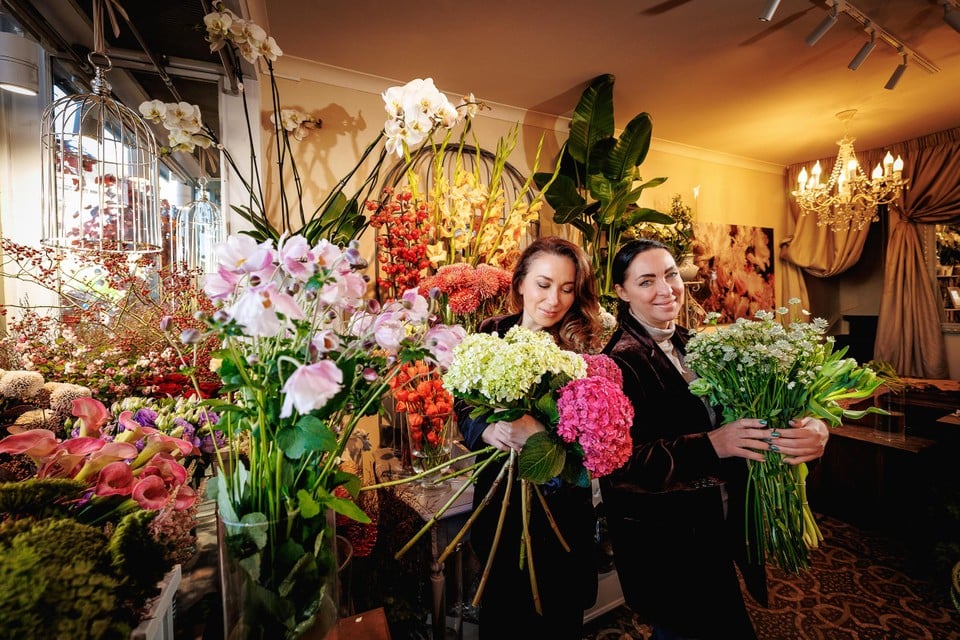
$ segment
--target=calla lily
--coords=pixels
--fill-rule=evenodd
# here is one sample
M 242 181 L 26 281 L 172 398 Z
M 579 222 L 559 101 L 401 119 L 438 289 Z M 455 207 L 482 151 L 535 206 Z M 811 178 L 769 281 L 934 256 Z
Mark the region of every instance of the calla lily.
M 136 446 L 128 443 L 118 442 L 112 442 L 108 443 L 104 443 L 102 447 L 90 456 L 86 463 L 74 477 L 79 480 L 86 480 L 91 477 L 112 462 L 129 460 L 137 456 L 138 452 Z
M 194 489 L 188 485 L 182 484 L 179 488 L 178 492 L 175 498 L 174 505 L 174 510 L 184 510 L 193 506 L 197 499 L 197 495 Z
M 136 484 L 132 491 L 131 496 L 143 509 L 157 510 L 161 509 L 167 502 L 170 496 L 165 484 L 159 476 L 152 475 L 140 479 Z
M 84 436 L 99 437 L 100 433 L 100 427 L 106 422 L 109 417 L 109 413 L 105 406 L 99 401 L 91 398 L 75 398 L 72 404 L 72 414 L 79 419 L 80 423 L 79 435 Z
M 185 483 L 187 475 L 186 469 L 171 456 L 165 453 L 157 453 L 151 460 L 141 471 L 141 478 L 150 475 L 156 475 L 162 478 L 165 483 L 175 485 Z
M 58 448 L 58 442 L 52 431 L 44 429 L 34 429 L 8 436 L 0 441 L 0 453 L 28 455 L 38 466 Z
M 116 461 L 106 465 L 99 473 L 97 484 L 94 490 L 94 494 L 98 496 L 103 496 L 116 495 L 127 496 L 131 494 L 134 486 L 134 477 L 129 465 L 124 462 Z

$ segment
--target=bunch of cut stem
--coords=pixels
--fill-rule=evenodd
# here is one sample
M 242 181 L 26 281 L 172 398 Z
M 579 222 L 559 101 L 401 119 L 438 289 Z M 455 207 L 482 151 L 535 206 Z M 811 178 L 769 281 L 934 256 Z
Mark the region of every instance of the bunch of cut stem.
M 434 482 L 439 483 L 451 478 L 467 475 L 466 480 L 408 542 L 394 556 L 398 560 L 417 543 L 443 516 L 450 507 L 454 505 L 467 488 L 474 484 L 481 472 L 494 462 L 503 460 L 502 467 L 488 491 L 461 528 L 438 557 L 437 562 L 442 564 L 457 547 L 478 516 L 491 502 L 503 480 L 506 476 L 508 488 L 512 486 L 516 475 L 518 453 L 514 450 L 503 451 L 491 446 L 481 450 L 464 454 L 437 467 L 425 470 L 415 475 L 374 485 L 365 486 L 360 490 L 371 490 L 408 483 L 427 477 L 445 467 L 475 457 L 481 457 L 480 461 L 437 478 Z M 532 542 L 529 533 L 530 516 L 533 505 L 532 495 L 535 494 L 543 508 L 548 521 L 564 550 L 569 552 L 570 548 L 560 531 L 537 484 L 521 478 L 521 503 L 522 525 L 520 568 L 527 566 L 535 609 L 542 616 L 542 611 L 536 577 Z M 502 501 L 494 537 L 472 605 L 476 606 L 480 603 L 499 544 L 510 500 L 511 490 L 506 490 Z
M 809 548 L 816 548 L 823 538 L 810 510 L 806 494 L 805 480 L 807 475 L 806 464 L 792 465 L 784 464 L 782 454 L 767 451 L 764 462 L 749 461 L 746 519 L 748 538 L 748 555 L 755 550 L 757 563 L 762 563 L 767 559 L 774 561 L 778 567 L 788 573 L 797 574 L 802 570 L 809 568 Z

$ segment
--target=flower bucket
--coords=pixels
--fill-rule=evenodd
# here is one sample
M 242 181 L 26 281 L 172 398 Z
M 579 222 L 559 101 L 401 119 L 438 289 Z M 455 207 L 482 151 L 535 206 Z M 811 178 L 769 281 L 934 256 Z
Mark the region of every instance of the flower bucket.
M 308 638 L 312 640 L 335 638 L 338 618 L 337 573 L 335 524 L 331 512 L 329 517 L 321 516 L 308 520 L 296 515 L 281 522 L 227 522 L 221 516 L 218 521 L 219 552 L 224 624 L 224 639 L 229 640 L 255 640 Z

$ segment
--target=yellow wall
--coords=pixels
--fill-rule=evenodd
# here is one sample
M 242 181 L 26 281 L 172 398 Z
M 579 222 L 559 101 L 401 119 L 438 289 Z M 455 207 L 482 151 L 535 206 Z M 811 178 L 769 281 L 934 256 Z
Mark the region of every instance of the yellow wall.
M 304 180 L 305 203 L 319 203 L 332 185 L 355 165 L 367 145 L 374 140 L 384 123 L 385 115 L 380 93 L 396 83 L 283 56 L 276 64 L 282 107 L 300 109 L 323 120 L 323 127 L 297 144 L 297 162 Z M 675 144 L 655 138 L 641 172 L 644 179 L 667 176 L 667 182 L 644 193 L 640 204 L 667 211 L 673 193 L 680 193 L 686 203 L 694 207 L 695 219 L 700 221 L 772 227 L 777 244 L 786 232 L 787 208 L 783 167 Z M 494 149 L 499 138 L 505 135 L 516 122 L 522 122 L 521 138 L 509 161 L 525 176 L 531 171 L 540 137 L 544 136 L 541 169 L 553 161 L 566 135 L 568 120 L 562 117 L 514 109 L 499 104 L 475 118 L 474 129 L 482 147 Z M 265 136 L 264 166 L 272 165 L 276 157 L 270 137 Z M 549 211 L 544 217 L 541 233 L 564 233 L 569 229 L 552 226 Z M 363 238 L 363 253 L 372 257 L 372 240 Z M 263 82 L 264 105 L 269 105 L 268 83 Z M 359 174 L 367 175 L 373 165 L 369 161 Z M 276 202 L 277 193 L 275 188 L 268 195 L 268 201 Z M 694 201 L 693 188 L 700 187 L 698 200 Z

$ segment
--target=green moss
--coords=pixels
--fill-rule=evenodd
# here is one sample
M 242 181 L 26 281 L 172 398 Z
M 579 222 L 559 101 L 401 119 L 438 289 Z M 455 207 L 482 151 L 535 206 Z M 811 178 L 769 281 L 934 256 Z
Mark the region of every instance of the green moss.
M 86 482 L 68 479 L 47 479 L 31 479 L 9 483 L 0 483 L 0 514 L 12 514 L 18 516 L 32 516 L 40 518 L 66 515 L 68 510 L 67 502 L 79 498 L 87 488 Z
M 5 528 L 8 536 L 0 550 L 0 583 L 5 587 L 0 592 L 0 629 L 10 636 L 26 640 L 71 637 L 103 640 L 128 636 L 134 621 L 132 614 L 125 614 L 118 597 L 121 581 L 114 573 L 110 565 L 106 534 L 98 529 L 67 519 L 49 519 L 33 522 L 30 528 L 25 527 L 23 521 Z
M 109 542 L 108 549 L 111 565 L 116 575 L 124 577 L 125 588 L 131 589 L 133 594 L 138 598 L 151 594 L 167 570 L 163 546 L 156 541 L 148 528 L 157 512 L 142 510 L 128 514 L 121 520 Z

